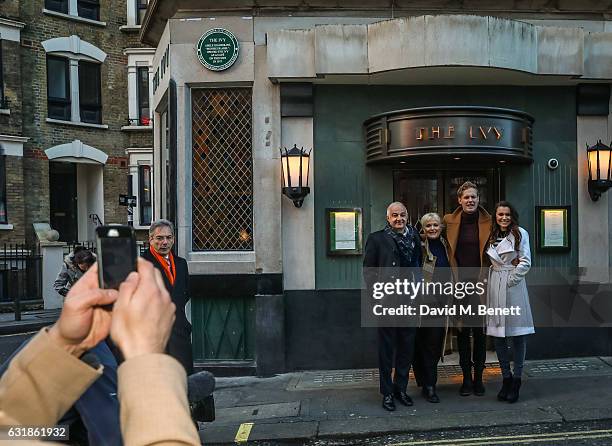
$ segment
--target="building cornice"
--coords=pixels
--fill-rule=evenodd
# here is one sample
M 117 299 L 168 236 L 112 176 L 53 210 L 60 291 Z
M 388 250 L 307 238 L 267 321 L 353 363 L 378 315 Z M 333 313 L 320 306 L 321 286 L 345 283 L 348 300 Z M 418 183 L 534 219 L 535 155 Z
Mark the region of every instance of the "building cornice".
M 18 29 L 22 29 L 25 27 L 25 23 L 12 20 L 0 17 L 0 25 L 11 27 Z

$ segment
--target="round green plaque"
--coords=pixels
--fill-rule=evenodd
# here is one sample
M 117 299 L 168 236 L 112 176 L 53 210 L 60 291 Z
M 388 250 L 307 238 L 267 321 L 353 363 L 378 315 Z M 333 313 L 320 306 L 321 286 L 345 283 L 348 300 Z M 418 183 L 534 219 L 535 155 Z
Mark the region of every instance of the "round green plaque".
M 196 49 L 199 61 L 207 68 L 214 71 L 222 71 L 232 66 L 235 62 L 238 56 L 239 50 L 239 44 L 236 38 L 230 31 L 220 28 L 214 28 L 202 35 L 197 44 Z

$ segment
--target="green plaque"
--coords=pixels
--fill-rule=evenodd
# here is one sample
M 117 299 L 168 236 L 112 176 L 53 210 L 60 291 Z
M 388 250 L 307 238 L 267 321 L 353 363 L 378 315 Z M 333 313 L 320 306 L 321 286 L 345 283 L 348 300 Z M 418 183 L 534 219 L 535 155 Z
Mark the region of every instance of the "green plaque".
M 199 40 L 196 47 L 198 59 L 204 66 L 210 70 L 217 71 L 222 71 L 232 66 L 235 62 L 238 56 L 239 50 L 239 44 L 236 38 L 230 31 L 220 28 L 215 28 L 206 32 Z

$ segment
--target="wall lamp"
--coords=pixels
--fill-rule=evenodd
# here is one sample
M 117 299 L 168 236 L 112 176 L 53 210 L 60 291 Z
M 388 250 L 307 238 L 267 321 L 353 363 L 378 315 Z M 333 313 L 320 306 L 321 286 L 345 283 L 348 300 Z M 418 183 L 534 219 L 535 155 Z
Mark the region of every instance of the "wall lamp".
M 587 153 L 589 173 L 588 188 L 589 195 L 593 201 L 597 201 L 602 194 L 612 187 L 611 170 L 612 152 L 612 148 L 602 143 L 599 139 L 597 144 L 589 147 L 587 143 Z
M 285 148 L 280 150 L 282 171 L 282 193 L 292 200 L 297 208 L 301 207 L 304 199 L 309 194 L 310 190 L 308 186 L 310 151 L 306 152 L 303 147 L 299 150 L 295 144 L 289 151 Z

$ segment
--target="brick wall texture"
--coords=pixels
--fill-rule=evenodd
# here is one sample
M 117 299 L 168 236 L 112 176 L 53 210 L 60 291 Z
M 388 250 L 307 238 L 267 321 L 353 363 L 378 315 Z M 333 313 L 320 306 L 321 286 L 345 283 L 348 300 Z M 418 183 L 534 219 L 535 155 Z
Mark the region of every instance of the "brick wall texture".
M 9 222 L 15 226 L 14 231 L 0 231 L 0 240 L 8 239 L 12 242 L 34 241 L 32 222 L 50 222 L 49 185 L 49 162 L 44 150 L 78 140 L 107 154 L 109 158 L 103 169 L 104 203 L 104 222 L 123 223 L 127 221 L 126 209 L 118 204 L 118 195 L 127 193 L 127 159 L 125 150 L 129 147 L 153 147 L 153 131 L 129 132 L 121 129 L 128 121 L 127 56 L 123 54 L 124 49 L 141 47 L 137 32 L 120 31 L 120 26 L 128 24 L 126 1 L 100 0 L 100 21 L 106 22 L 106 26 L 97 26 L 43 13 L 43 2 L 37 0 L 3 1 L 0 15 L 26 23 L 25 28 L 21 30 L 21 43 L 3 41 L 5 88 L 11 96 L 11 117 L 7 120 L 0 115 L 0 134 L 20 135 L 30 138 L 24 145 L 23 160 L 7 162 L 7 182 Z M 107 125 L 108 130 L 47 122 L 47 78 L 46 55 L 42 42 L 49 39 L 74 35 L 106 52 L 107 57 L 101 67 L 102 124 Z M 5 50 L 14 43 L 12 52 Z M 6 63 L 9 56 L 13 63 Z M 11 11 L 11 17 L 4 11 Z

